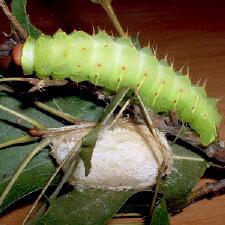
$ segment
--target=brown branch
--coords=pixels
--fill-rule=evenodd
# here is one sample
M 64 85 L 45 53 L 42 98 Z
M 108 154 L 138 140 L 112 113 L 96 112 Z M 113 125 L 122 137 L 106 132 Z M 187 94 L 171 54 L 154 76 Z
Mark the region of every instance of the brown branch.
M 10 87 L 6 86 L 0 85 L 0 92 L 4 92 L 3 91 L 10 93 L 14 93 L 14 92 Z
M 26 39 L 28 35 L 27 33 L 17 20 L 15 16 L 13 15 L 12 14 L 9 9 L 4 0 L 0 0 L 0 6 L 1 6 L 3 11 L 6 16 L 10 21 L 18 32 L 22 39 L 23 37 L 24 41 Z
M 216 194 L 221 190 L 225 188 L 225 179 L 222 179 L 214 183 L 208 183 L 202 187 L 192 192 L 187 201 L 187 206 L 196 200 L 200 199 L 205 196 L 211 193 Z
M 220 163 L 225 164 L 225 148 L 221 143 L 223 142 L 217 142 L 213 143 L 206 147 L 202 146 L 201 142 L 198 135 L 194 132 L 189 129 L 183 135 L 179 137 L 179 139 L 199 150 L 208 156 L 209 158 L 217 160 Z M 177 137 L 177 136 L 182 128 L 183 127 L 179 124 L 175 125 L 166 122 L 170 119 L 166 118 L 163 118 L 163 117 L 159 115 L 154 117 L 154 126 L 155 126 L 162 131 L 175 137 Z
M 17 77 L 9 77 L 7 78 L 2 78 L 0 79 L 0 83 L 3 82 L 8 82 L 12 81 L 19 82 L 24 82 L 28 83 L 32 85 L 35 85 L 28 91 L 30 92 L 34 92 L 40 90 L 40 89 L 52 86 L 63 86 L 69 83 L 67 80 L 59 80 L 43 79 L 35 78 Z
M 42 79 L 36 79 L 33 81 L 30 80 L 29 83 L 35 85 L 28 91 L 30 92 L 34 92 L 39 90 L 43 88 L 54 86 L 63 86 L 69 83 L 67 80 L 58 80 Z M 31 77 L 30 79 L 32 79 Z

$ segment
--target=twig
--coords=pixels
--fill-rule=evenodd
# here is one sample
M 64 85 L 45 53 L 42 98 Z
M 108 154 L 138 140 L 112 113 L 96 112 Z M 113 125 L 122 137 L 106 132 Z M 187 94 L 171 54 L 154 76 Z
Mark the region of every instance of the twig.
M 150 117 L 149 112 L 145 106 L 138 92 L 136 91 L 135 90 L 135 95 L 138 99 L 139 103 L 139 107 L 142 114 L 144 118 L 144 120 L 149 130 L 153 136 L 155 140 L 156 141 L 162 156 L 164 163 L 166 160 L 166 158 L 165 147 L 161 141 L 158 134 L 156 130 L 153 122 L 151 118 Z M 163 169 L 165 169 L 164 167 Z
M 6 86 L 0 85 L 0 92 L 4 92 L 3 91 L 10 93 L 13 93 L 14 92 L 12 88 L 11 90 L 11 88 Z
M 11 81 L 22 82 L 26 82 L 32 85 L 35 85 L 28 91 L 30 92 L 34 92 L 41 89 L 42 88 L 44 88 L 52 86 L 63 86 L 69 83 L 68 82 L 67 80 L 55 80 L 45 79 L 33 78 L 15 77 L 10 77 L 8 78 L 2 78 L 1 77 L 0 82 L 7 82 Z
M 209 183 L 198 189 L 192 192 L 187 201 L 187 205 L 191 204 L 191 203 L 200 198 L 210 193 L 215 193 L 219 191 L 224 188 L 225 188 L 225 179 L 222 179 L 217 182 L 213 183 Z
M 29 134 L 34 137 L 52 137 L 50 136 L 62 133 L 61 134 L 65 132 L 65 133 L 69 131 L 81 129 L 90 128 L 96 127 L 97 123 L 95 122 L 81 122 L 80 124 L 64 126 L 62 127 L 52 128 L 48 128 L 45 130 L 39 130 L 35 128 L 33 128 L 29 130 Z
M 13 81 L 22 82 L 26 82 L 31 84 L 34 85 L 41 81 L 40 79 L 36 78 L 31 78 L 15 77 L 8 77 L 6 78 L 2 78 L 1 77 L 0 82 L 8 82 Z
M 49 87 L 54 86 L 54 87 L 59 86 L 63 86 L 69 83 L 67 80 L 54 80 L 46 79 L 42 79 L 40 80 L 39 78 L 39 82 L 38 82 L 28 91 L 30 92 L 34 92 L 40 90 L 40 89 Z
M 0 0 L 0 6 L 1 6 L 4 13 L 16 29 L 19 33 L 19 34 L 21 37 L 22 38 L 25 40 L 26 39 L 28 35 L 27 33 L 17 20 L 15 16 L 13 15 L 12 14 L 9 10 L 9 9 L 4 0 Z
M 147 220 L 147 224 L 150 224 L 151 222 L 152 216 L 154 211 L 157 198 L 159 192 L 160 184 L 162 177 L 164 173 L 165 167 L 164 169 L 165 165 L 165 161 L 164 160 L 158 170 L 158 174 L 157 176 L 156 183 L 153 195 L 152 202 L 150 207 L 148 216 Z
M 130 103 L 131 102 L 131 98 L 129 98 L 124 104 L 117 115 L 116 114 L 115 120 L 114 118 L 110 125 L 111 128 L 118 120 L 122 115 L 124 111 Z
M 222 142 L 214 143 L 213 143 L 206 147 L 202 146 L 198 135 L 190 130 L 189 130 L 185 132 L 185 134 L 178 138 L 194 148 L 199 150 L 210 158 L 216 160 L 220 163 L 225 164 L 225 147 L 220 143 Z M 153 122 L 155 127 L 156 127 L 162 131 L 175 137 L 177 137 L 177 135 L 180 131 L 181 127 L 179 124 L 175 126 L 166 123 L 167 119 L 163 118 L 163 117 L 159 115 L 154 117 Z

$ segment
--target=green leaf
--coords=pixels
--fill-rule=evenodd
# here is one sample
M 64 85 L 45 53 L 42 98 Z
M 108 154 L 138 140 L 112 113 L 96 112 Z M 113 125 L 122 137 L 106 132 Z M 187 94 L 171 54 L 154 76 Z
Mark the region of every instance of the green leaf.
M 85 170 L 85 176 L 89 176 L 87 175 L 90 173 L 91 165 L 92 167 L 91 160 L 93 152 L 93 150 L 95 146 L 91 147 L 83 147 L 82 145 L 81 149 L 80 156 L 84 164 Z
M 87 100 L 85 100 L 77 96 L 65 96 L 61 97 L 56 97 L 54 98 L 50 101 L 42 102 L 53 108 L 76 117 L 80 119 L 80 120 L 91 121 L 99 121 L 102 117 L 104 109 L 103 107 L 99 106 L 92 102 Z
M 188 149 L 187 149 L 176 144 L 172 144 L 173 154 L 174 152 L 173 160 L 172 173 L 164 179 L 161 191 L 163 192 L 166 200 L 167 206 L 169 211 L 176 211 L 185 206 L 188 196 L 202 176 L 207 168 L 207 162 L 202 157 Z
M 41 33 L 41 31 L 39 30 L 31 24 L 29 17 L 27 14 L 26 9 L 27 1 L 25 0 L 12 0 L 11 7 L 13 15 L 15 16 L 18 21 L 22 26 L 28 33 L 30 37 L 37 38 Z
M 18 199 L 29 193 L 37 190 L 43 187 L 46 182 L 55 169 L 52 160 L 48 156 L 47 152 L 43 152 L 36 157 L 28 166 L 11 191 L 6 200 L 1 206 L 0 211 Z M 0 150 L 0 192 L 1 194 L 4 188 L 26 156 L 38 143 L 32 143 L 34 144 L 20 145 L 16 146 L 7 148 Z M 25 135 L 25 131 L 21 130 L 18 124 L 22 125 L 23 121 L 18 122 L 18 119 L 11 115 L 3 113 L 1 110 L 0 115 L 0 143 Z M 13 109 L 26 114 L 35 114 L 35 109 L 21 109 L 21 105 L 19 101 L 5 95 L 1 94 L 0 97 L 0 103 Z M 42 112 L 37 117 L 42 117 L 45 122 L 49 121 L 49 125 L 54 124 L 53 120 L 47 119 Z
M 169 216 L 167 211 L 165 198 L 162 198 L 158 203 L 153 212 L 152 218 L 151 221 L 151 225 L 167 225 L 171 224 L 169 222 Z
M 1 205 L 0 211 L 7 207 L 18 199 L 30 193 L 42 188 L 53 173 L 55 169 L 55 166 L 51 158 L 46 151 L 44 151 L 34 158 L 22 174 L 2 206 Z M 21 163 L 31 150 L 33 150 L 37 143 L 27 144 L 19 145 L 3 149 L 0 149 L 0 194 L 1 194 L 5 186 Z M 94 103 L 82 100 L 78 97 L 72 96 L 74 97 L 57 97 L 47 103 L 53 106 L 57 109 L 59 108 L 65 112 L 74 110 L 72 114 L 77 116 L 78 118 L 86 116 L 90 120 L 97 120 L 102 116 L 103 108 L 94 104 Z M 0 103 L 8 107 L 33 118 L 40 121 L 48 127 L 56 127 L 63 126 L 63 123 L 52 117 L 34 108 L 28 107 L 27 108 L 19 101 L 0 92 Z M 25 135 L 24 126 L 29 127 L 31 126 L 12 115 L 4 113 L 0 110 L 0 143 Z M 74 105 L 79 105 L 79 107 L 74 107 Z M 84 115 L 83 111 L 87 113 Z
M 50 207 L 46 215 L 38 220 L 37 225 L 44 225 L 48 224 L 55 225 L 60 225 L 64 224 L 69 225 L 102 225 L 106 224 L 121 207 L 129 197 L 135 193 L 134 191 L 118 191 L 96 190 L 87 190 L 81 191 L 75 190 L 67 195 L 50 201 Z
M 162 191 L 164 190 L 167 204 L 170 210 L 176 210 L 184 205 L 188 195 L 205 171 L 207 164 L 201 157 L 190 151 L 175 144 L 173 145 L 174 153 L 174 162 L 171 175 L 165 179 L 164 185 Z M 19 180 L 12 190 L 2 209 L 27 194 L 43 187 L 46 181 L 53 172 L 55 168 L 46 151 L 36 157 L 21 176 Z M 94 103 L 82 100 L 78 97 L 70 96 L 72 97 L 60 97 L 54 98 L 50 101 L 47 104 L 57 109 L 74 115 L 79 118 L 91 120 L 99 120 L 102 116 L 103 112 L 103 108 L 96 105 Z M 26 145 L 20 145 L 0 150 L 0 193 L 6 184 L 27 154 L 33 149 L 36 143 Z M 30 107 L 26 108 L 21 102 L 2 93 L 0 96 L 0 103 L 15 110 L 40 121 L 48 127 L 56 127 L 64 125 L 54 118 L 41 112 L 38 110 Z M 24 126 L 31 126 L 10 115 L 0 112 L 0 143 L 26 134 L 17 124 Z M 32 185 L 30 185 L 30 180 L 32 180 Z M 107 112 L 104 117 L 107 118 Z M 113 104 L 113 108 L 117 106 Z
M 27 195 L 28 194 L 40 189 L 45 185 L 52 174 L 54 173 L 55 169 L 54 165 L 51 159 L 50 159 L 47 150 L 38 155 L 35 159 L 30 162 L 28 166 L 23 173 L 19 178 L 15 185 L 12 189 L 4 202 L 0 207 L 0 211 L 4 209 L 11 204 L 17 200 Z M 36 144 L 30 144 L 30 145 L 11 148 L 1 151 L 0 158 L 0 193 L 2 193 L 7 183 L 8 183 L 16 169 L 26 155 L 29 150 L 33 149 Z M 58 179 L 55 179 L 54 184 L 56 183 Z

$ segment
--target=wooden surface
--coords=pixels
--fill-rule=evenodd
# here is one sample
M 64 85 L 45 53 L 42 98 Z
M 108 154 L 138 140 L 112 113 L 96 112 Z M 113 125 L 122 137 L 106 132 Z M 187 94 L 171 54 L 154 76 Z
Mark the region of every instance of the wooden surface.
M 187 1 L 171 0 L 141 0 L 137 1 L 127 0 L 114 0 L 113 2 L 119 18 L 125 30 L 128 30 L 130 35 L 135 35 L 139 32 L 142 43 L 147 44 L 149 40 L 152 45 L 157 46 L 159 56 L 168 55 L 169 59 L 174 62 L 175 67 L 179 69 L 184 65 L 184 71 L 189 67 L 191 79 L 195 83 L 201 78 L 202 84 L 206 78 L 207 82 L 206 88 L 209 96 L 215 97 L 219 99 L 225 95 L 225 2 L 216 0 L 212 1 L 197 1 L 191 0 Z M 64 1 L 54 0 L 49 1 L 39 0 L 28 1 L 28 12 L 30 13 L 32 22 L 36 25 L 43 31 L 51 34 L 56 31 L 59 27 L 70 33 L 74 29 L 79 29 L 91 32 L 93 28 L 98 26 L 108 32 L 115 31 L 100 6 L 91 3 L 87 0 L 81 0 L 77 1 L 71 0 Z M 183 210 L 183 212 L 171 218 L 171 224 L 176 225 L 180 224 L 185 225 L 221 225 L 225 224 L 225 195 L 216 197 L 212 199 L 205 199 L 195 203 Z M 24 207 L 0 219 L 0 225 L 19 225 L 21 220 L 28 207 Z M 7 31 L 8 29 L 7 21 L 2 13 L 0 13 L 0 29 Z M 220 113 L 225 116 L 225 99 L 221 98 L 218 105 Z M 225 141 L 225 124 L 223 120 L 220 130 L 221 139 Z

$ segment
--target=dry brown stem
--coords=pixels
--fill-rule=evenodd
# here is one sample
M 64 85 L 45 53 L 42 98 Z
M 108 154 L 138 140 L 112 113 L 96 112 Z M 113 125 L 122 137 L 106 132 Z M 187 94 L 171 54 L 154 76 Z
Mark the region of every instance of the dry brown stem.
M 15 16 L 13 15 L 12 14 L 9 9 L 4 0 L 0 0 L 0 6 L 1 6 L 3 11 L 6 16 L 10 21 L 15 28 L 18 32 L 19 36 L 25 40 L 28 35 L 26 31 L 26 30 L 23 29 L 23 28 L 17 20 Z

